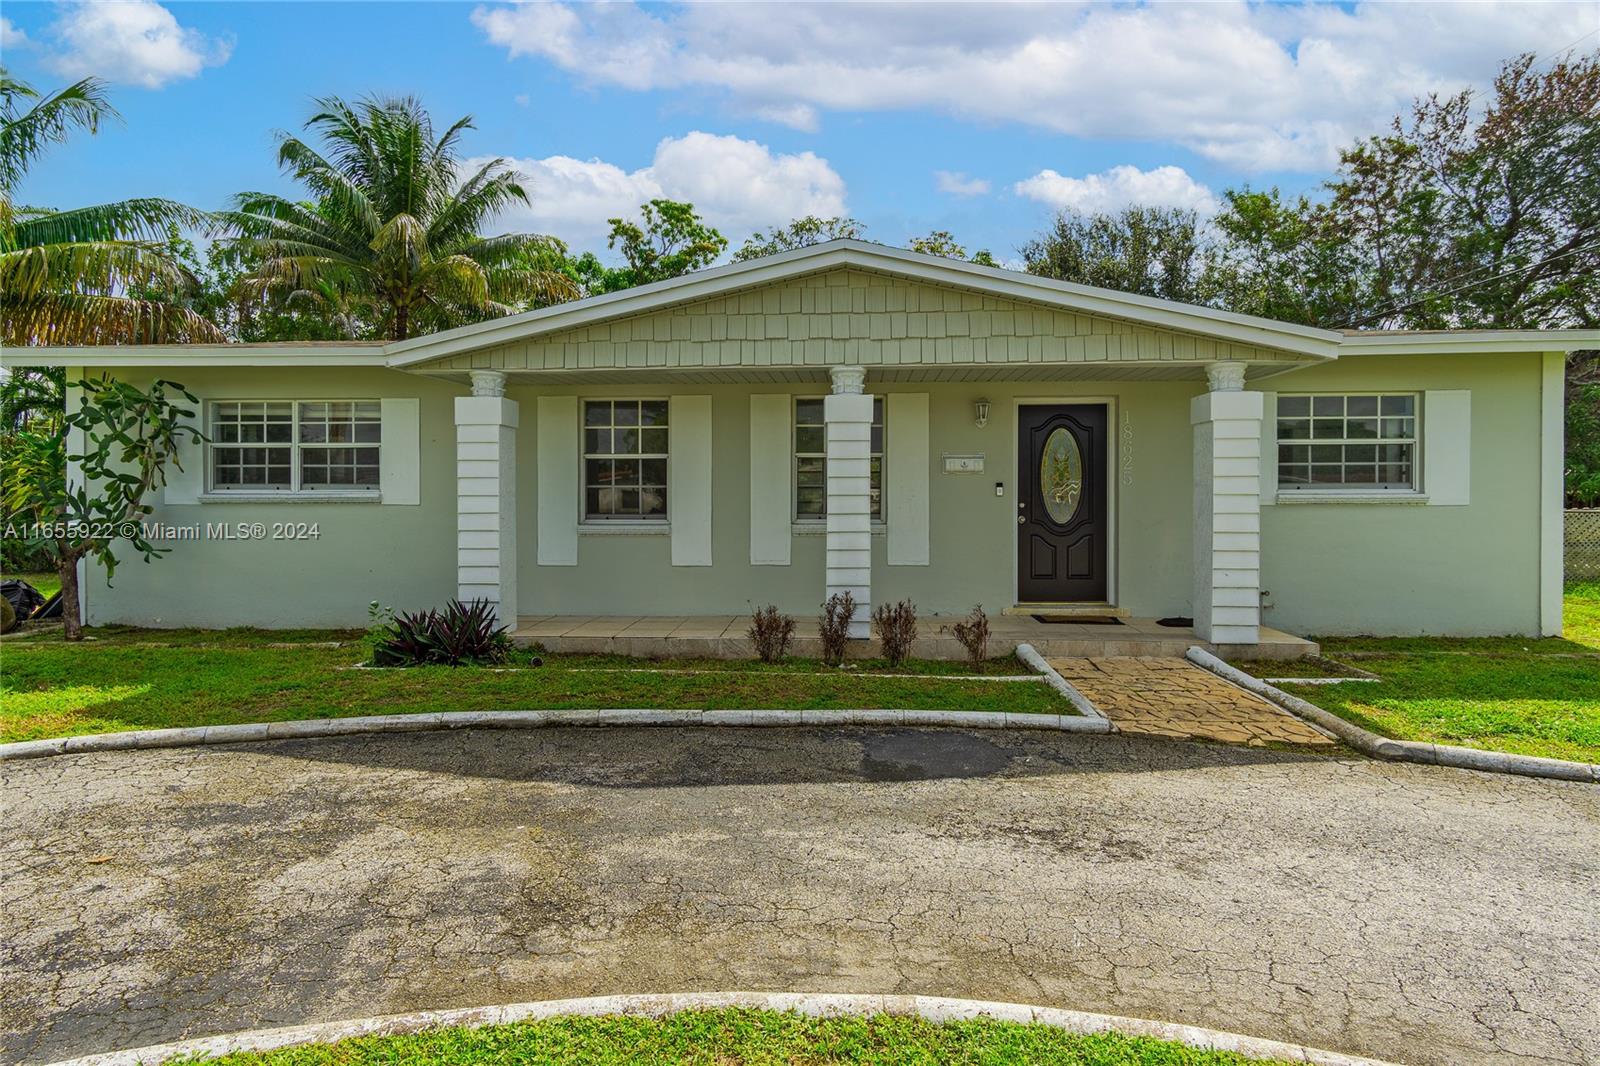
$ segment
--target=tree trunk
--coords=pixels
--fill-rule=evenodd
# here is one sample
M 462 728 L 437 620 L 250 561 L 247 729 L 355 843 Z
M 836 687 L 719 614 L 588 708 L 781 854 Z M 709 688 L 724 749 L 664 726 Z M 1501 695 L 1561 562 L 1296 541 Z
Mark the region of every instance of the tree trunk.
M 58 559 L 57 571 L 61 586 L 64 629 L 64 639 L 71 641 L 79 641 L 83 640 L 78 575 L 78 559 L 74 557 L 69 560 L 64 557 Z

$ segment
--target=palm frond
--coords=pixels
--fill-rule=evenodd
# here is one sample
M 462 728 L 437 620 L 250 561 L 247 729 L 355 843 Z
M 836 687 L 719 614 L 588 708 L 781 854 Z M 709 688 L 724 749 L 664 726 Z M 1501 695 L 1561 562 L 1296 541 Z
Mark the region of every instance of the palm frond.
M 14 299 L 8 294 L 0 298 L 1 335 L 5 344 L 19 347 L 31 345 L 84 345 L 221 342 L 225 339 L 216 326 L 187 307 L 164 302 L 109 295 L 74 293 L 46 293 L 30 299 Z
M 8 242 L 12 248 L 36 247 L 50 244 L 101 241 L 134 241 L 157 242 L 167 240 L 175 229 L 200 229 L 212 220 L 208 213 L 162 198 L 139 198 L 119 202 L 61 211 L 48 211 L 26 208 L 16 208 Z
M 66 242 L 32 246 L 0 254 L 0 290 L 23 301 L 53 291 L 67 291 L 119 295 L 131 288 L 156 289 L 176 293 L 195 288 L 196 279 L 169 255 L 166 246 L 140 242 Z
M 101 122 L 121 118 L 105 93 L 105 83 L 95 78 L 85 78 L 44 98 L 28 84 L 12 78 L 0 67 L 0 186 L 8 192 L 16 187 L 33 163 L 49 146 L 64 142 L 74 129 L 96 134 Z M 19 113 L 18 107 L 28 101 L 36 101 Z

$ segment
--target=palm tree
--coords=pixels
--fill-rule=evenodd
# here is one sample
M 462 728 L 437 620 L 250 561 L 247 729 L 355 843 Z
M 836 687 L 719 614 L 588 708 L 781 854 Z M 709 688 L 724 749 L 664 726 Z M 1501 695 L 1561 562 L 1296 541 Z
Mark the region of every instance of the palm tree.
M 305 125 L 321 137 L 323 152 L 288 134 L 279 136 L 278 164 L 310 192 L 309 203 L 261 192 L 242 192 L 224 218 L 243 254 L 257 264 L 243 282 L 241 296 L 249 302 L 271 298 L 326 306 L 352 320 L 351 307 L 360 305 L 384 336 L 398 340 L 454 324 L 512 313 L 521 305 L 560 302 L 580 295 L 567 275 L 534 265 L 551 238 L 530 234 L 480 235 L 480 229 L 509 205 L 531 202 L 506 160 L 497 157 L 464 176 L 457 141 L 473 122 L 465 116 L 436 138 L 429 115 L 415 98 L 367 98 L 352 104 L 332 96 L 316 102 L 320 110 Z
M 0 339 L 13 346 L 185 342 L 224 339 L 216 327 L 174 299 L 195 288 L 195 278 L 172 255 L 168 242 L 178 229 L 199 227 L 208 220 L 206 214 L 165 199 L 143 198 L 65 211 L 14 204 L 15 188 L 46 149 L 77 130 L 96 133 L 102 121 L 118 118 L 98 79 L 87 78 L 46 97 L 0 70 L 0 290 Z

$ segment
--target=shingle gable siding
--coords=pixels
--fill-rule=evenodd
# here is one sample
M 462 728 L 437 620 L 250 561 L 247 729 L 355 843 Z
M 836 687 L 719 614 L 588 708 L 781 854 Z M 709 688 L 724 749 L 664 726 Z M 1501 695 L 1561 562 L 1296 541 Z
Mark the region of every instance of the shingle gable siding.
M 1117 361 L 1198 361 L 1220 359 L 1298 361 L 1292 354 L 1171 331 L 857 269 L 836 269 L 644 314 L 576 328 L 425 364 L 430 369 L 582 370 L 596 368 L 660 367 L 781 366 L 1078 363 Z

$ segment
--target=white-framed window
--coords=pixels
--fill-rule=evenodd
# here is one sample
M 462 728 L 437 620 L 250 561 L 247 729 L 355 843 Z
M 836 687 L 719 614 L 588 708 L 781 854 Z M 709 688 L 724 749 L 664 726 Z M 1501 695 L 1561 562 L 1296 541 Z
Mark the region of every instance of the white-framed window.
M 1276 428 L 1278 489 L 1290 491 L 1385 490 L 1415 491 L 1417 484 L 1418 396 L 1414 393 L 1361 393 L 1357 394 L 1278 394 Z
M 823 397 L 797 397 L 794 408 L 794 517 L 801 521 L 825 519 L 827 495 L 826 474 L 826 428 Z M 886 430 L 884 397 L 878 396 L 874 398 L 870 440 L 870 478 L 871 520 L 882 521 L 883 491 L 884 451 Z
M 332 492 L 376 492 L 380 489 L 381 403 L 376 400 L 209 401 L 208 479 L 210 491 L 305 493 Z
M 669 405 L 667 399 L 604 399 L 582 401 L 584 521 L 666 521 L 668 512 Z

